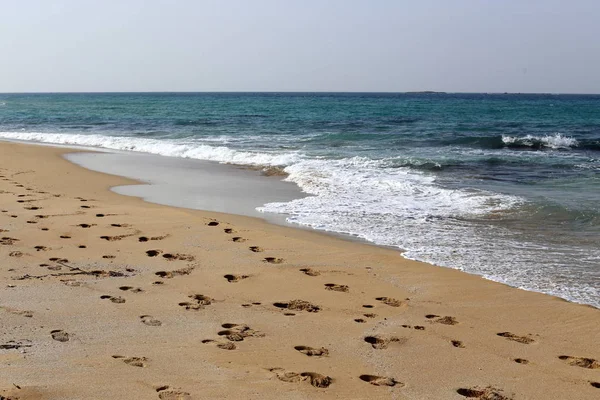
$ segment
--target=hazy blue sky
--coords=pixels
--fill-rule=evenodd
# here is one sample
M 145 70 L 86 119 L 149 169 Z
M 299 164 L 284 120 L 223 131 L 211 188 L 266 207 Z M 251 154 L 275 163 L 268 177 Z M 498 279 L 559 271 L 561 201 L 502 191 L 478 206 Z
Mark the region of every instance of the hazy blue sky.
M 600 0 L 154 0 L 0 0 L 0 92 L 23 91 L 420 91 L 557 92 L 600 93 Z

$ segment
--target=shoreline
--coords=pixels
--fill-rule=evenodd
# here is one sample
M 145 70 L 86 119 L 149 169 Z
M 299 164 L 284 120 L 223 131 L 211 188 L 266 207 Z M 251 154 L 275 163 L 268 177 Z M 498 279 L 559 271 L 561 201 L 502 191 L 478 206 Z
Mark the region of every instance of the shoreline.
M 30 398 L 299 398 L 335 398 L 462 399 L 461 389 L 491 388 L 508 398 L 596 398 L 597 366 L 582 367 L 578 358 L 598 360 L 600 313 L 593 307 L 569 302 L 549 295 L 521 290 L 460 271 L 404 259 L 397 250 L 341 239 L 325 233 L 270 224 L 255 218 L 157 205 L 109 191 L 112 186 L 138 184 L 135 180 L 89 171 L 61 158 L 69 149 L 1 142 L 2 227 L 8 239 L 0 249 L 4 263 L 0 277 L 4 281 L 2 311 L 7 321 L 2 330 L 2 341 L 26 340 L 23 353 L 3 349 L 1 354 L 6 373 L 0 381 L 0 394 Z M 309 357 L 296 347 L 326 348 L 328 355 Z M 51 337 L 50 330 L 66 331 L 72 339 L 62 342 Z M 73 277 L 57 276 L 72 268 L 87 272 Z M 146 255 L 149 250 L 158 250 L 157 258 Z M 51 373 L 39 365 L 53 365 Z

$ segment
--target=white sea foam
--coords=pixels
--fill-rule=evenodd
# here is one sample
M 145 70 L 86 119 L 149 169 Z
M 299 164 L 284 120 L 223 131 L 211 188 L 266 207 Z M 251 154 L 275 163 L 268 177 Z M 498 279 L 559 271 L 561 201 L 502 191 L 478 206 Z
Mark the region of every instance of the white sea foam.
M 578 146 L 578 141 L 571 137 L 564 136 L 559 133 L 552 135 L 539 136 L 529 135 L 522 137 L 503 135 L 502 140 L 505 145 L 516 145 L 534 147 L 538 146 L 553 149 L 566 149 L 576 147 Z

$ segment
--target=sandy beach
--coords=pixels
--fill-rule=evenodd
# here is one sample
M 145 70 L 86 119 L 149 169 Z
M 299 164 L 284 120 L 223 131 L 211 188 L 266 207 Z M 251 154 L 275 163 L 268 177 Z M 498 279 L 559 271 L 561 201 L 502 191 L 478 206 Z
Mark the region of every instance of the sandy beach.
M 161 206 L 111 192 L 109 188 L 138 182 L 87 170 L 64 160 L 63 155 L 73 150 L 0 142 L 0 258 L 0 315 L 2 319 L 0 341 L 0 399 L 389 399 L 598 399 L 600 395 L 600 311 L 593 307 L 571 303 L 552 296 L 516 289 L 459 271 L 406 260 L 397 251 L 341 239 L 316 232 L 269 224 L 259 219 Z

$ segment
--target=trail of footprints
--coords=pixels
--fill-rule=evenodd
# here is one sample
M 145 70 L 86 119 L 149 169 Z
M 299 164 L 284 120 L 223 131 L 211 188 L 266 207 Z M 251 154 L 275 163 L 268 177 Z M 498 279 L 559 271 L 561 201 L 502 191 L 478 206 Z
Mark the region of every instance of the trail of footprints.
M 244 324 L 225 323 L 220 326 L 224 329 L 217 332 L 218 339 L 203 339 L 201 343 L 212 344 L 221 349 L 235 350 L 238 343 L 250 338 L 258 338 L 266 336 Z M 268 369 L 282 382 L 298 383 L 305 382 L 317 388 L 327 388 L 335 381 L 331 377 L 314 372 L 293 372 L 278 367 Z M 459 395 L 469 398 L 508 400 L 513 397 L 503 394 L 501 390 L 493 387 L 470 387 L 455 390 Z M 295 315 L 289 311 L 317 313 L 323 308 L 304 300 L 296 299 L 273 303 L 274 308 L 285 310 L 284 315 L 289 316 Z M 386 350 L 391 346 L 404 344 L 408 339 L 404 337 L 378 335 L 364 336 L 364 341 L 375 350 Z M 600 369 L 600 362 L 592 358 L 562 355 L 557 358 L 570 366 L 590 369 Z M 406 385 L 392 377 L 364 374 L 357 377 L 362 381 L 374 386 L 401 387 Z M 185 309 L 197 311 L 211 305 L 215 300 L 208 296 L 200 294 L 188 295 L 189 300 L 178 304 Z M 118 235 L 103 235 L 98 238 L 111 242 L 115 242 L 136 236 L 139 243 L 163 240 L 170 235 L 154 236 L 139 236 L 139 231 Z M 165 385 L 155 388 L 160 400 L 185 399 L 192 399 L 189 393 Z M 158 249 L 146 250 L 147 257 L 161 257 L 166 261 L 179 261 L 192 262 L 196 259 L 191 255 L 176 253 L 166 253 Z M 294 347 L 294 351 L 309 357 L 329 357 L 329 350 L 324 347 L 312 347 L 299 345 Z M 194 269 L 193 265 L 169 271 L 159 271 L 154 274 L 162 279 L 170 279 L 175 277 L 189 275 Z M 130 366 L 142 368 L 148 366 L 149 360 L 145 357 L 127 357 L 113 354 L 112 358 L 119 360 Z M 459 323 L 454 317 L 429 314 L 424 318 L 431 323 L 452 326 Z M 523 336 L 501 331 L 497 336 L 522 344 L 531 344 L 537 342 L 529 335 Z M 386 306 L 397 308 L 408 305 L 409 299 L 400 300 L 389 297 L 378 297 L 374 299 Z M 59 329 L 49 332 L 54 341 L 65 343 L 71 339 L 72 335 Z M 351 292 L 348 285 L 334 283 L 325 283 L 324 287 L 327 291 L 346 293 Z M 140 315 L 140 322 L 149 327 L 157 328 L 162 326 L 162 322 L 150 315 Z M 55 265 L 39 264 L 51 270 L 60 270 L 63 266 L 67 266 L 68 260 L 58 257 L 49 258 Z M 230 283 L 237 283 L 251 276 L 242 274 L 227 274 L 223 277 Z M 119 304 L 126 303 L 122 296 L 103 295 L 99 298 Z M 18 238 L 3 236 L 0 240 L 0 245 L 11 246 L 19 242 Z M 91 271 L 87 274 L 99 276 L 124 276 L 114 271 Z M 299 271 L 310 277 L 317 277 L 321 275 L 321 271 L 311 268 L 303 268 Z M 117 289 L 129 293 L 142 293 L 143 289 L 137 287 L 122 285 Z M 31 194 L 19 194 L 19 203 L 30 203 L 44 199 L 33 199 Z M 268 256 L 261 260 L 268 264 L 281 264 L 285 262 L 283 258 Z M 364 313 L 361 318 L 355 318 L 355 322 L 363 323 L 378 316 L 374 313 Z M 32 224 L 52 216 L 38 214 L 26 222 Z M 98 228 L 98 223 L 81 223 L 76 226 L 83 229 Z M 425 330 L 423 325 L 401 325 L 404 329 Z M 451 345 L 456 348 L 465 348 L 464 342 L 457 340 L 450 340 Z M 259 246 L 248 246 L 249 250 L 254 253 L 261 253 L 265 250 Z M 35 211 L 44 208 L 37 205 L 28 205 L 23 208 L 28 211 Z M 248 240 L 240 236 L 232 236 L 231 242 L 242 243 Z M 43 245 L 35 245 L 35 251 L 50 251 L 50 247 Z M 109 227 L 118 228 L 129 228 L 128 224 L 112 223 Z M 513 358 L 514 362 L 525 365 L 529 363 L 525 358 Z M 233 228 L 223 228 L 224 233 L 231 235 L 236 233 Z M 96 213 L 96 218 L 103 218 L 114 214 Z M 219 221 L 210 221 L 207 225 L 211 227 L 219 226 Z M 246 307 L 261 305 L 260 301 L 242 305 Z M 589 382 L 592 387 L 600 389 L 600 382 Z M 61 234 L 60 239 L 71 239 L 71 234 Z M 80 209 L 92 209 L 93 205 L 81 205 Z M 154 281 L 153 285 L 161 285 L 164 281 Z M 373 308 L 373 305 L 365 304 L 362 308 Z M 76 283 L 70 280 L 63 280 L 65 284 Z M 111 259 L 115 256 L 105 255 L 104 259 Z M 77 198 L 83 203 L 88 199 Z M 47 227 L 42 227 L 41 231 L 48 231 Z M 78 245 L 82 249 L 86 249 L 86 245 Z M 11 213 L 10 218 L 19 217 Z

